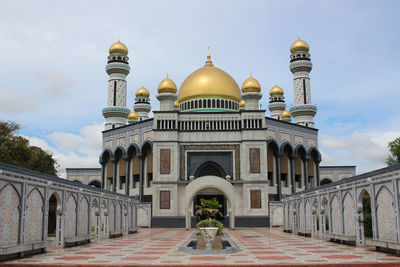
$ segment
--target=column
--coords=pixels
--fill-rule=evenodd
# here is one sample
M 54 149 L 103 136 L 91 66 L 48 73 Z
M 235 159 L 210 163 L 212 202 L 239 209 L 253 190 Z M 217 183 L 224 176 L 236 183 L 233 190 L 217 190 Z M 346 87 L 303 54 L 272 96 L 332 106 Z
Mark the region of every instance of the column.
M 295 176 L 295 171 L 294 160 L 291 156 L 290 158 L 290 176 L 292 187 L 292 193 L 296 193 L 296 189 Z
M 126 172 L 125 183 L 126 181 L 125 189 L 125 193 L 128 197 L 129 195 L 130 178 L 131 177 L 130 172 L 131 159 L 129 158 L 127 159 L 126 160 Z
M 304 161 L 302 161 L 304 166 L 304 178 L 305 186 L 305 190 L 308 189 L 308 159 L 304 159 Z
M 277 193 L 278 199 L 276 200 L 280 201 L 282 196 L 281 176 L 280 165 L 280 157 L 278 154 L 276 157 L 276 163 L 277 185 Z
M 144 182 L 144 157 L 142 156 L 140 156 L 139 159 L 140 174 L 139 189 L 139 198 L 140 202 L 143 202 L 144 200 L 143 184 Z
M 101 181 L 101 188 L 104 189 L 106 188 L 105 181 L 105 164 L 107 164 L 102 162 L 101 165 L 101 170 L 102 174 Z
M 319 186 L 320 186 L 320 175 L 319 166 L 319 162 L 315 162 L 315 167 L 316 171 L 315 172 L 316 176 L 315 174 L 316 178 L 316 185 Z
M 117 173 L 117 166 L 118 160 L 117 163 L 114 161 L 116 160 L 112 161 L 113 167 L 113 192 L 117 192 L 116 191 L 117 186 L 116 188 L 117 178 L 116 180 Z

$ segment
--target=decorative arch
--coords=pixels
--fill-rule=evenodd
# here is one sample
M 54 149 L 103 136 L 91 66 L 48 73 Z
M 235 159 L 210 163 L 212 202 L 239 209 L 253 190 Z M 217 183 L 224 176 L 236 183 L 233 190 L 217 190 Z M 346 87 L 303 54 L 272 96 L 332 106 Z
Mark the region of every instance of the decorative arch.
M 109 230 L 111 231 L 115 231 L 115 205 L 114 201 L 111 201 L 109 204 L 109 210 L 108 214 L 109 224 Z
M 288 149 L 288 155 L 290 158 L 293 157 L 293 148 L 289 142 L 285 141 L 281 144 L 281 145 L 279 149 L 279 155 L 283 155 L 285 151 L 285 149 Z
M 330 179 L 328 178 L 324 178 L 320 181 L 320 185 L 323 185 L 328 184 L 334 182 Z
M 118 145 L 114 151 L 114 161 L 122 159 L 126 159 L 127 157 L 127 153 L 124 147 L 119 145 L 119 147 Z
M 149 139 L 146 139 L 143 143 L 141 147 L 141 154 L 142 156 L 146 156 L 147 149 L 151 148 L 150 149 L 152 152 L 153 148 L 153 141 Z
M 101 182 L 97 179 L 95 179 L 91 181 L 87 184 L 90 186 L 93 186 L 97 188 L 101 188 Z
M 273 154 L 276 156 L 278 155 L 279 151 L 279 147 L 277 143 L 274 139 L 270 139 L 268 140 L 267 141 L 267 149 L 271 149 L 270 148 L 273 150 Z
M 11 183 L 7 183 L 0 191 L 0 221 L 2 222 L 0 225 L 0 246 L 12 246 L 18 243 L 18 227 L 20 216 L 20 196 L 16 188 Z
M 86 196 L 83 196 L 81 199 L 79 207 L 79 220 L 78 218 L 79 224 L 79 235 L 83 235 L 88 234 L 89 224 L 89 202 Z
M 224 178 L 226 177 L 226 173 L 225 171 L 220 165 L 213 161 L 207 161 L 200 165 L 195 172 L 195 178 L 197 178 L 203 176 L 215 176 L 219 177 Z
M 111 149 L 109 148 L 107 148 L 101 153 L 100 158 L 100 164 L 105 164 L 108 160 L 113 161 L 114 159 L 114 155 Z
M 44 210 L 43 208 L 44 204 L 43 197 L 40 191 L 35 186 L 28 195 L 26 201 L 25 222 L 24 229 L 25 227 L 24 236 L 24 241 L 27 242 L 39 241 L 43 239 L 43 228 Z
M 396 241 L 397 239 L 397 231 L 396 214 L 393 201 L 393 196 L 390 191 L 386 186 L 382 186 L 379 190 L 376 196 L 376 203 L 377 209 L 376 213 L 377 219 L 377 232 L 379 240 Z
M 298 221 L 299 229 L 305 229 L 305 213 L 303 201 L 304 203 L 304 201 L 300 199 L 297 206 L 298 213 L 297 211 L 298 217 Z
M 331 199 L 330 211 L 332 220 L 332 233 L 335 234 L 341 234 L 341 223 L 342 213 L 340 208 L 340 204 L 338 196 L 335 193 Z
M 306 156 L 308 157 L 306 158 L 311 158 L 311 156 L 314 156 L 314 160 L 318 163 L 321 162 L 321 155 L 317 148 L 315 147 L 310 147 L 307 151 Z
M 355 218 L 356 212 L 354 206 L 354 201 L 352 196 L 350 192 L 346 192 L 344 197 L 343 200 L 343 209 L 344 229 L 344 235 L 349 236 L 355 236 L 356 234 L 356 223 Z
M 197 193 L 205 189 L 210 188 L 216 189 L 220 191 L 228 201 L 230 207 L 231 213 L 229 217 L 230 221 L 230 227 L 234 229 L 234 213 L 235 209 L 234 194 L 234 189 L 233 185 L 224 179 L 214 176 L 203 176 L 192 181 L 186 186 L 185 190 L 185 194 L 184 203 L 186 203 L 185 212 L 186 210 L 186 227 L 189 228 L 190 224 L 190 218 L 189 209 L 193 200 Z
M 65 237 L 71 237 L 76 235 L 76 227 L 77 229 L 76 222 L 76 215 L 77 203 L 74 195 L 73 194 L 69 194 L 68 198 L 67 196 L 65 215 Z
M 141 154 L 141 150 L 138 144 L 139 143 L 133 142 L 129 144 L 127 151 L 127 157 L 129 158 L 133 158 L 131 157 L 135 156 L 139 157 Z M 133 154 L 134 150 L 136 152 L 135 155 Z
M 297 144 L 294 149 L 293 153 L 293 157 L 295 157 L 295 158 L 299 156 L 299 152 L 301 157 L 304 161 L 306 155 L 306 151 L 305 147 L 301 144 Z
M 312 223 L 311 222 L 312 218 L 311 217 L 311 208 L 310 201 L 308 198 L 305 203 L 305 229 L 310 230 L 311 228 Z M 316 200 L 315 198 L 314 202 L 314 204 Z

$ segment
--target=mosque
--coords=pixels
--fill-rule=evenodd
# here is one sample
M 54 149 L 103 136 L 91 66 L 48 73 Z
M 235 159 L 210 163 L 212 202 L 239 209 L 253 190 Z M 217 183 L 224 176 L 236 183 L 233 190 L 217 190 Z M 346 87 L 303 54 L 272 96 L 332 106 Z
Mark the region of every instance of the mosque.
M 317 107 L 311 100 L 310 73 L 312 69 L 309 44 L 299 38 L 290 47 L 290 70 L 293 74 L 294 104 L 287 110 L 283 89 L 275 85 L 269 92 L 269 106 L 270 116 L 266 116 L 266 111 L 260 109 L 259 101 L 263 95 L 260 83 L 250 75 L 241 86 L 227 73 L 214 65 L 209 52 L 204 66 L 191 73 L 178 88 L 168 76 L 159 83 L 157 98 L 160 102 L 160 110 L 153 111 L 154 117 L 149 119 L 151 108 L 149 89 L 138 88 L 132 112 L 126 105 L 127 97 L 127 85 L 126 78 L 130 71 L 128 48 L 119 41 L 110 46 L 106 69 L 109 76 L 107 105 L 102 111 L 106 120 L 103 134 L 103 147 L 99 160 L 101 168 L 82 169 L 74 168 L 67 169 L 67 178 L 76 181 L 132 196 L 138 196 L 141 202 L 152 202 L 152 227 L 193 227 L 196 221 L 195 208 L 201 198 L 217 198 L 222 205 L 221 210 L 224 216 L 220 219 L 229 227 L 269 226 L 269 202 L 281 200 L 283 196 L 355 175 L 355 166 L 320 166 L 321 156 L 318 146 L 318 132 L 314 123 Z

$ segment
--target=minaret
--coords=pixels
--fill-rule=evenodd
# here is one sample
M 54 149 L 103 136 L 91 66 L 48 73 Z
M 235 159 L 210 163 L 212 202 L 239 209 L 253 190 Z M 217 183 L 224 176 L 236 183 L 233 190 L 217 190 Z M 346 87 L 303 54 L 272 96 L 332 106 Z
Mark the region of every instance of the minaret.
M 271 113 L 271 118 L 277 119 L 281 119 L 281 115 L 284 110 L 285 110 L 286 106 L 284 98 L 284 92 L 282 88 L 276 85 L 270 90 L 269 104 L 268 107 Z
M 310 59 L 309 48 L 308 44 L 304 41 L 299 39 L 293 43 L 290 48 L 291 55 L 290 66 L 290 70 L 294 75 L 294 105 L 290 108 L 290 112 L 295 122 L 293 123 L 309 127 L 314 127 L 314 123 L 313 119 L 317 111 L 316 105 L 312 104 L 311 99 L 310 81 L 309 74 L 312 69 L 312 64 Z
M 107 107 L 102 110 L 103 115 L 106 119 L 105 130 L 107 130 L 126 125 L 126 121 L 130 111 L 126 106 L 127 90 L 127 86 L 126 77 L 130 71 L 128 53 L 127 47 L 122 43 L 118 41 L 111 46 L 109 50 L 108 63 L 105 68 L 108 75 L 109 75 L 108 88 L 108 94 Z
M 158 87 L 158 93 L 157 98 L 160 102 L 160 111 L 174 111 L 175 109 L 175 102 L 177 99 L 176 91 L 177 93 L 177 87 L 175 83 L 170 79 L 169 78 L 167 73 L 167 77 L 163 80 L 160 83 Z M 178 108 L 179 106 L 179 101 L 178 103 Z
M 241 89 L 242 91 L 241 97 L 244 102 L 244 110 L 258 110 L 259 108 L 259 100 L 262 96 L 261 91 L 261 87 L 259 83 L 256 79 L 252 77 L 251 72 L 248 78 L 243 82 Z
M 142 87 L 136 91 L 136 95 L 134 107 L 134 110 L 137 114 L 139 118 L 137 119 L 140 121 L 145 120 L 149 118 L 148 114 L 151 110 L 150 99 L 150 95 L 149 91 L 146 88 Z

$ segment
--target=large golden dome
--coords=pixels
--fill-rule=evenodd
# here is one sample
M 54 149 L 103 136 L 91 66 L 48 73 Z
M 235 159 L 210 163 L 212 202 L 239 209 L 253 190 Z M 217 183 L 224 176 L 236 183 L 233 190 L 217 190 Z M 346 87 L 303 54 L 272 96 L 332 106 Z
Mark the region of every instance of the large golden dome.
M 169 93 L 176 94 L 177 90 L 177 87 L 175 83 L 170 79 L 169 78 L 167 73 L 167 77 L 163 80 L 162 80 L 158 86 L 158 93 Z
M 205 97 L 215 97 L 234 100 L 238 102 L 240 101 L 240 89 L 236 82 L 229 74 L 213 65 L 210 59 L 210 55 L 208 55 L 207 60 L 205 66 L 195 71 L 186 78 L 182 84 L 179 90 L 178 95 L 178 101 L 181 103 L 186 100 L 191 99 Z
M 119 41 L 118 41 L 112 45 L 111 46 L 109 49 L 109 54 L 118 53 L 125 54 L 123 55 L 128 55 L 128 49 L 124 44 Z
M 296 51 L 306 51 L 308 52 L 310 48 L 308 44 L 304 41 L 300 39 L 297 40 L 292 44 L 290 48 L 290 52 L 292 53 Z

